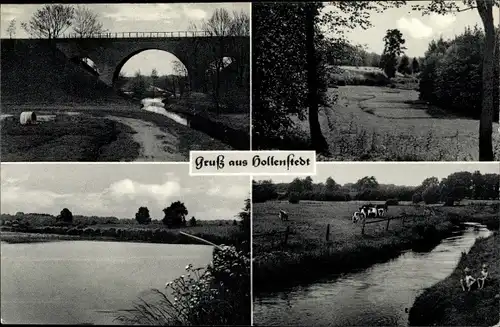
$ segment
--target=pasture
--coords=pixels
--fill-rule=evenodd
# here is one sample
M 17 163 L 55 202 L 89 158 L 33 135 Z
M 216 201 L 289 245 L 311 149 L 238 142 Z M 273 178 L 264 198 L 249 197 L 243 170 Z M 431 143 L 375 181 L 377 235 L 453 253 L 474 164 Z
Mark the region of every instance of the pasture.
M 323 107 L 319 114 L 321 129 L 329 146 L 330 156 L 319 155 L 317 160 L 328 161 L 348 160 L 389 161 L 477 161 L 479 157 L 478 146 L 479 121 L 447 113 L 442 109 L 418 100 L 418 90 L 373 86 L 349 85 L 327 90 L 330 97 L 338 97 L 337 103 L 327 107 Z M 297 126 L 297 133 L 304 136 L 309 135 L 309 121 L 294 119 Z M 493 139 L 496 159 L 500 159 L 500 134 L 493 132 Z M 500 125 L 493 123 L 493 131 L 497 130 Z
M 368 223 L 382 218 L 366 218 L 365 235 L 361 234 L 362 223 L 353 224 L 351 220 L 352 213 L 367 202 L 355 201 L 345 202 L 301 201 L 297 204 L 292 204 L 287 201 L 270 201 L 262 203 L 253 203 L 253 231 L 254 285 L 256 293 L 281 289 L 302 282 L 312 281 L 329 274 L 340 273 L 366 267 L 374 263 L 386 260 L 397 255 L 403 250 L 412 248 L 419 249 L 423 244 L 425 248 L 435 245 L 465 221 L 477 221 L 490 224 L 494 229 L 498 227 L 498 204 L 478 204 L 452 207 L 413 205 L 409 202 L 389 207 L 386 216 L 396 218 L 406 214 L 407 219 L 391 219 L 387 230 L 387 222 Z M 279 210 L 285 210 L 289 216 L 289 221 L 281 221 L 278 216 Z M 288 241 L 284 244 L 284 232 L 289 227 Z M 329 241 L 326 237 L 328 224 L 330 224 Z M 423 210 L 432 207 L 433 215 Z M 383 202 L 370 201 L 374 204 L 383 204 Z

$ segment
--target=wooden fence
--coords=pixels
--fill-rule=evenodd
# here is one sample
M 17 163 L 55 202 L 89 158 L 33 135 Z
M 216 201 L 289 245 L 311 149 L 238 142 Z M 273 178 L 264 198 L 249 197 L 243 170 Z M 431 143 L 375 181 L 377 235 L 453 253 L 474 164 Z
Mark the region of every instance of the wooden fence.
M 418 218 L 427 217 L 434 215 L 434 211 L 428 215 L 423 216 L 419 215 L 414 215 L 402 214 L 401 216 L 393 217 L 389 217 L 381 219 L 369 221 L 366 221 L 366 217 L 363 221 L 361 232 L 362 235 L 365 235 L 365 225 L 368 224 L 372 224 L 382 222 L 386 222 L 386 226 L 385 230 L 388 231 L 390 223 L 391 220 L 395 220 L 399 219 L 402 221 L 402 225 L 404 226 L 406 221 L 410 219 L 413 221 Z
M 286 226 L 288 227 L 283 231 L 275 231 L 263 233 L 253 233 L 252 236 L 253 238 L 258 237 L 272 236 L 276 236 L 278 238 L 276 239 L 281 239 L 281 242 L 280 242 L 282 246 L 286 246 L 288 243 L 289 237 L 291 233 L 290 226 Z

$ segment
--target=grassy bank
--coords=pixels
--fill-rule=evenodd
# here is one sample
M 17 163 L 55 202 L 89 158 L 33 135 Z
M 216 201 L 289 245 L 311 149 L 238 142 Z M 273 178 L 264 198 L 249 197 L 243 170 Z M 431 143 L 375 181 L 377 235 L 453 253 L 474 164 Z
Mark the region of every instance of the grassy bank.
M 449 277 L 424 291 L 416 300 L 409 314 L 409 323 L 413 326 L 492 326 L 498 323 L 500 310 L 499 284 L 500 270 L 498 263 L 500 242 L 497 231 L 491 237 L 476 240 L 475 244 L 467 254 L 463 254 L 455 270 Z M 465 267 L 472 269 L 473 276 L 478 275 L 482 263 L 487 263 L 489 267 L 489 275 L 483 289 L 474 289 L 470 292 L 463 292 L 459 281 Z
M 253 207 L 253 273 L 255 293 L 278 290 L 302 283 L 307 283 L 332 274 L 348 272 L 353 270 L 367 267 L 375 263 L 385 261 L 398 255 L 403 250 L 410 249 L 428 251 L 459 226 L 461 221 L 467 221 L 466 217 L 461 215 L 458 221 L 443 208 L 435 211 L 435 215 L 431 216 L 424 214 L 424 207 L 417 207 L 409 205 L 389 206 L 388 216 L 395 218 L 405 216 L 409 218 L 391 220 L 387 231 L 385 221 L 366 225 L 365 236 L 361 234 L 361 224 L 353 224 L 350 219 L 353 211 L 359 207 L 360 203 L 355 201 L 347 202 L 330 202 L 302 201 L 298 204 L 293 204 L 283 201 L 271 201 L 263 203 L 255 203 Z M 291 220 L 281 223 L 276 214 L 281 209 L 287 211 Z M 284 232 L 287 227 L 291 230 L 285 246 L 284 242 Z M 327 224 L 331 224 L 329 242 L 326 241 Z
M 53 121 L 44 121 L 34 126 L 26 126 L 20 125 L 17 115 L 4 119 L 1 123 L 1 155 L 3 161 L 128 161 L 136 158 L 139 153 L 139 144 L 135 143 L 132 136 L 135 132 L 128 126 L 112 121 L 87 115 L 75 115 L 57 114 Z
M 183 236 L 179 232 L 185 232 L 205 239 L 216 244 L 236 245 L 241 246 L 244 241 L 247 247 L 249 236 L 241 231 L 242 222 L 234 220 L 204 220 L 198 221 L 196 226 L 191 226 L 169 229 L 158 220 L 153 220 L 150 224 L 144 225 L 138 224 L 134 219 L 119 219 L 115 217 L 98 217 L 74 216 L 72 223 L 68 224 L 60 222 L 53 215 L 20 213 L 16 215 L 1 214 L 0 219 L 0 234 L 2 241 L 14 243 L 31 242 L 39 240 L 97 240 L 131 242 L 165 243 L 172 244 L 200 244 L 196 240 Z

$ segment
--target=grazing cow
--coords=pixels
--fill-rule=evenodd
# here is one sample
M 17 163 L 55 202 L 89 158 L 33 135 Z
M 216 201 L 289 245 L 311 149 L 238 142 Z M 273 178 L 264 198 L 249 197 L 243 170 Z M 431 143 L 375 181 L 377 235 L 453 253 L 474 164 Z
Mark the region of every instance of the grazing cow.
M 387 211 L 383 208 L 378 208 L 377 211 L 377 216 L 380 217 L 384 217 L 386 212 Z
M 280 210 L 279 213 L 279 217 L 281 221 L 288 221 L 288 213 L 286 211 L 282 210 Z
M 366 216 L 365 214 L 359 211 L 357 211 L 353 213 L 352 217 L 352 221 L 353 223 L 357 223 L 360 219 L 364 219 Z
M 380 204 L 376 205 L 376 209 L 378 210 L 379 209 L 384 209 L 386 213 L 388 211 L 388 207 L 387 203 L 386 203 L 382 205 Z
M 377 209 L 374 207 L 370 207 L 368 210 L 367 217 L 377 217 L 378 215 Z

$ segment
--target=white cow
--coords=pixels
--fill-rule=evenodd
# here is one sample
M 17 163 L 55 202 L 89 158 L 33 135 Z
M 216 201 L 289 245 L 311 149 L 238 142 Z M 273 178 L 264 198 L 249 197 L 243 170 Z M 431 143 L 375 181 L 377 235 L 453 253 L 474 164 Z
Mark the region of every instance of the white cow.
M 386 210 L 383 208 L 379 208 L 377 209 L 378 217 L 383 217 L 385 216 Z

